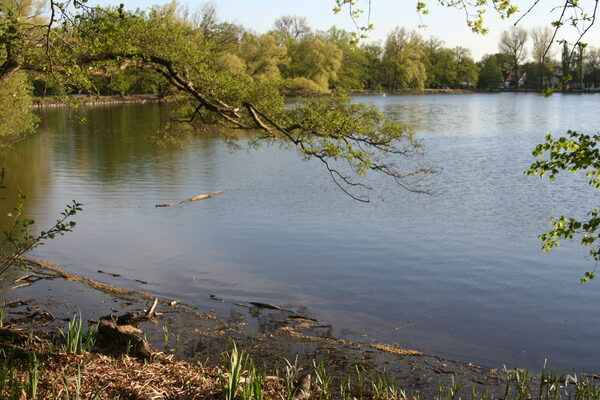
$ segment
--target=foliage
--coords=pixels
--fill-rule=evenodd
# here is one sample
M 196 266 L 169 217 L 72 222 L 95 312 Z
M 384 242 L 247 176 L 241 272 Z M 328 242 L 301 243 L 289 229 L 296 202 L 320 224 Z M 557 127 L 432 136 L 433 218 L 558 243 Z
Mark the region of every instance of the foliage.
M 289 48 L 290 64 L 286 70 L 285 76 L 289 78 L 294 78 L 303 77 L 311 80 L 319 86 L 321 92 L 329 92 L 330 83 L 336 79 L 342 64 L 342 51 L 333 44 L 328 42 L 322 37 L 317 36 L 315 37 L 307 37 L 298 42 L 290 43 Z
M 385 85 L 389 90 L 406 89 L 412 89 L 423 90 L 426 79 L 426 74 L 425 65 L 423 61 L 425 53 L 422 44 L 422 38 L 415 32 L 409 32 L 402 28 L 397 28 L 389 34 L 386 41 L 382 64 L 385 72 Z
M 569 130 L 568 136 L 555 139 L 549 134 L 546 138 L 546 142 L 538 145 L 533 152 L 534 157 L 540 157 L 546 155 L 547 159 L 541 158 L 534 162 L 526 173 L 528 175 L 548 176 L 551 181 L 562 171 L 569 171 L 573 173 L 583 173 L 588 179 L 589 185 L 596 189 L 600 189 L 600 135 L 591 135 L 582 134 Z M 589 255 L 596 260 L 600 260 L 600 246 L 597 242 L 599 235 L 597 231 L 600 226 L 600 215 L 598 209 L 593 209 L 588 212 L 588 218 L 584 220 L 563 216 L 550 219 L 551 227 L 548 232 L 540 235 L 540 239 L 543 243 L 542 250 L 547 251 L 558 246 L 561 240 L 566 240 L 580 237 L 580 243 L 584 246 L 590 246 Z M 594 278 L 594 273 L 588 271 L 582 279 L 582 283 Z
M 257 36 L 250 34 L 245 34 L 240 44 L 238 54 L 245 64 L 247 74 L 256 80 L 278 80 L 281 78 L 280 71 L 280 66 L 288 65 L 289 59 L 287 56 L 287 48 L 278 44 L 275 36 L 269 34 Z
M 325 165 L 335 183 L 348 194 L 358 200 L 369 201 L 363 195 L 351 193 L 356 189 L 373 190 L 368 186 L 352 179 L 352 176 L 362 176 L 370 172 L 382 173 L 391 177 L 401 186 L 414 192 L 426 192 L 427 190 L 419 185 L 418 177 L 433 171 L 426 168 L 414 170 L 414 166 L 410 165 L 407 171 L 403 171 L 400 165 L 393 165 L 388 162 L 389 157 L 400 156 L 411 158 L 420 155 L 420 144 L 415 138 L 412 132 L 402 125 L 390 121 L 384 118 L 383 114 L 373 107 L 360 103 L 351 103 L 346 96 L 338 95 L 309 101 L 292 109 L 290 117 L 292 121 L 300 121 L 294 128 L 287 131 L 290 140 L 299 145 L 300 150 L 304 156 L 318 159 Z M 346 175 L 338 167 L 350 171 Z
M 42 231 L 38 234 L 32 234 L 31 229 L 36 222 L 25 215 L 25 208 L 23 202 L 26 198 L 22 193 L 19 197 L 19 201 L 14 207 L 12 211 L 8 213 L 8 227 L 3 233 L 4 237 L 0 246 L 0 276 L 6 272 L 13 265 L 22 263 L 21 258 L 25 253 L 38 246 L 43 245 L 45 240 L 52 239 L 59 235 L 72 231 L 76 224 L 71 218 L 81 209 L 82 204 L 75 201 L 66 207 L 61 216 L 51 228 L 46 231 Z M 1 169 L 0 174 L 0 188 L 3 188 L 2 183 L 4 179 L 5 171 Z
M 585 60 L 585 74 L 584 81 L 596 87 L 600 87 L 600 48 L 590 47 L 587 53 Z
M 320 86 L 312 80 L 304 77 L 296 77 L 298 78 L 293 78 L 286 81 L 286 88 L 291 94 L 298 95 L 325 94 L 329 91 Z
M 3 83 L 0 83 L 0 116 L 0 146 L 6 146 L 16 141 L 23 136 L 32 132 L 37 125 L 37 119 L 31 111 L 31 88 L 24 73 L 18 73 L 13 75 Z
M 346 31 L 332 27 L 325 33 L 324 37 L 326 41 L 333 44 L 342 51 L 342 56 L 341 65 L 336 78 L 332 81 L 332 86 L 337 89 L 363 89 L 368 85 L 368 81 L 373 78 L 373 74 L 377 73 L 378 65 L 377 60 L 373 60 L 370 56 L 368 47 L 363 46 L 359 46 L 355 43 L 351 34 Z

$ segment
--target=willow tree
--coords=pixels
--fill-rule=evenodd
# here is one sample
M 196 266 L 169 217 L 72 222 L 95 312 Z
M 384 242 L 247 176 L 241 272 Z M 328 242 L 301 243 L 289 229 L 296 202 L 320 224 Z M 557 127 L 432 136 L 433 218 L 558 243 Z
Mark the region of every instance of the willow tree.
M 392 90 L 401 89 L 412 89 L 421 90 L 424 88 L 427 77 L 424 61 L 425 53 L 423 42 L 419 35 L 413 31 L 409 32 L 403 28 L 397 28 L 388 35 L 385 44 L 383 58 L 383 66 L 385 73 L 385 83 L 388 89 Z

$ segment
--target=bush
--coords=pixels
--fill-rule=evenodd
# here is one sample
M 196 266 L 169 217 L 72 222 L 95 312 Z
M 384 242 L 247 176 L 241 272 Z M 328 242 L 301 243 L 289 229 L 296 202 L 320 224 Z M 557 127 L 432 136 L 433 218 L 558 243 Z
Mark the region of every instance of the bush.
M 320 94 L 327 93 L 330 91 L 327 89 L 322 87 L 312 80 L 304 77 L 299 77 L 290 80 L 286 86 L 287 89 L 294 94 Z
M 0 85 L 0 126 L 0 146 L 6 146 L 18 140 L 23 136 L 33 132 L 37 125 L 38 119 L 33 113 L 32 108 L 31 87 L 26 77 L 25 73 L 16 73 L 6 81 Z

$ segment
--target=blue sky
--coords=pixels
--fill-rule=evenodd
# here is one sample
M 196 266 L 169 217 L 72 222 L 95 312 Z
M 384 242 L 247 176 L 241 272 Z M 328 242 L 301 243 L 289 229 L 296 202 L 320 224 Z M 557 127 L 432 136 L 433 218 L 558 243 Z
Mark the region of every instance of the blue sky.
M 428 28 L 418 28 L 421 23 L 415 9 L 416 0 L 373 0 L 371 19 L 376 28 L 370 35 L 369 40 L 385 40 L 386 35 L 397 26 L 418 30 L 425 37 L 434 36 L 443 40 L 448 47 L 462 46 L 471 49 L 474 57 L 478 59 L 486 53 L 498 52 L 498 40 L 501 32 L 511 26 L 516 19 L 502 20 L 491 10 L 486 15 L 490 33 L 484 36 L 472 33 L 466 25 L 464 13 L 460 10 L 444 8 L 436 5 L 435 0 L 429 0 L 430 14 L 424 17 L 423 22 Z M 219 18 L 231 22 L 235 22 L 260 33 L 270 30 L 275 19 L 283 15 L 297 15 L 306 17 L 312 28 L 325 30 L 334 25 L 348 30 L 355 29 L 347 12 L 334 15 L 332 11 L 334 0 L 213 0 L 212 4 L 216 6 Z M 527 16 L 520 24 L 526 28 L 546 25 L 552 20 L 549 5 L 541 1 L 536 10 Z M 90 4 L 117 5 L 122 2 L 129 9 L 146 8 L 154 4 L 166 4 L 168 0 L 93 0 Z M 600 29 L 595 25 L 587 35 L 587 42 L 595 46 L 600 46 Z M 207 1 L 182 0 L 179 2 L 193 10 L 200 9 Z M 523 9 L 529 8 L 530 2 L 521 1 L 516 3 Z M 591 9 L 593 0 L 582 0 L 581 3 Z M 366 8 L 367 0 L 358 0 L 359 7 Z M 568 38 L 572 40 L 572 33 Z

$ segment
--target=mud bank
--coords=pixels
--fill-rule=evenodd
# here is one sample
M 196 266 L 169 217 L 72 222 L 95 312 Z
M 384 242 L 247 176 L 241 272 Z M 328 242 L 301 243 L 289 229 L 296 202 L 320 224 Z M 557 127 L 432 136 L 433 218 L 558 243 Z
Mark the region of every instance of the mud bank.
M 159 320 L 143 322 L 139 325 L 156 353 L 189 365 L 201 364 L 204 368 L 218 368 L 223 365 L 223 353 L 231 350 L 233 341 L 253 359 L 257 367 L 273 375 L 283 372 L 290 361 L 296 360 L 300 369 L 306 371 L 322 361 L 334 380 L 353 379 L 375 379 L 384 375 L 412 397 L 417 394 L 424 399 L 439 396 L 440 382 L 448 387 L 462 381 L 462 386 L 459 390 L 463 398 L 470 396 L 473 388 L 494 398 L 506 398 L 506 390 L 516 390 L 518 382 L 514 370 L 495 370 L 384 344 L 360 343 L 337 339 L 329 336 L 330 328 L 327 324 L 276 306 L 262 303 L 234 303 L 227 319 L 218 318 L 212 311 L 203 312 L 173 299 L 159 299 L 156 311 Z M 106 314 L 144 313 L 155 300 L 151 293 L 126 290 L 89 279 L 74 276 L 48 262 L 29 260 L 27 270 L 14 269 L 10 277 L 14 284 L 3 289 L 4 300 L 7 305 L 5 322 L 14 327 L 32 329 L 41 335 L 51 336 L 77 313 L 93 323 Z M 251 310 L 263 323 L 262 332 L 252 332 L 245 328 L 247 324 L 236 309 L 244 307 Z M 529 376 L 526 386 L 539 387 L 540 376 Z M 562 390 L 571 390 L 568 378 Z M 215 302 L 225 302 L 215 296 Z M 512 380 L 515 388 L 510 388 Z

